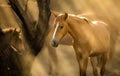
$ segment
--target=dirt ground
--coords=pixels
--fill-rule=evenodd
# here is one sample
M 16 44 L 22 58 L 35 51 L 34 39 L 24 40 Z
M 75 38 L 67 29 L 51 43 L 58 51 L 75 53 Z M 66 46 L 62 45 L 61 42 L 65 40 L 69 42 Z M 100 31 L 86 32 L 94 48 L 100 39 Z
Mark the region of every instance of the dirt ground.
M 58 60 L 58 64 L 57 68 L 58 76 L 79 76 L 79 71 L 78 64 L 76 60 L 75 54 L 73 49 L 72 46 L 59 45 L 59 46 L 56 51 Z M 32 76 L 50 76 L 49 73 L 51 69 L 50 68 L 49 59 L 48 61 L 49 57 L 48 59 L 49 55 L 48 57 L 49 53 L 47 52 L 51 50 L 47 50 L 47 48 L 44 48 L 42 52 L 37 56 L 32 67 L 31 73 L 32 71 Z M 120 58 L 119 60 L 120 56 L 120 40 L 118 40 L 116 44 L 116 51 L 112 60 L 108 61 L 106 68 L 107 68 L 106 73 L 105 71 L 105 76 L 120 76 Z M 89 61 L 87 72 L 87 76 L 93 76 L 92 72 L 92 68 L 90 63 Z

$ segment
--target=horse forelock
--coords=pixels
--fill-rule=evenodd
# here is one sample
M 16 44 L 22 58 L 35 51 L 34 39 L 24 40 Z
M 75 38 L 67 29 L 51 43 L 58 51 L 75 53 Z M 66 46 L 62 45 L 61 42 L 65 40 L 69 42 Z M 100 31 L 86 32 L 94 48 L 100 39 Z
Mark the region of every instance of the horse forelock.
M 64 20 L 63 18 L 64 16 L 65 15 L 61 14 L 56 18 L 56 22 L 60 22 Z

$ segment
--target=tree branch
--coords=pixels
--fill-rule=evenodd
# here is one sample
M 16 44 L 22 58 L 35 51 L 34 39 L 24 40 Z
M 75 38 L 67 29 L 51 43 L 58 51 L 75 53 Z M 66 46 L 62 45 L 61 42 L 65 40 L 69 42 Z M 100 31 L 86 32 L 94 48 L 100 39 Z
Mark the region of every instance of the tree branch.
M 26 38 L 30 40 L 33 39 L 35 36 L 35 32 L 34 34 L 35 30 L 36 29 L 32 29 L 34 28 L 34 23 L 33 25 L 32 21 L 25 12 L 20 5 L 18 1 L 19 0 L 9 0 L 10 3 L 13 9 L 22 22 L 23 23 L 23 27 L 26 34 L 24 34 L 28 37 Z
M 37 28 L 38 29 L 37 34 L 35 38 L 36 38 L 35 42 L 34 46 L 35 44 L 36 50 L 41 50 L 42 46 L 44 43 L 45 37 L 47 34 L 48 28 L 49 28 L 48 24 L 50 15 L 51 14 L 49 6 L 50 2 L 50 0 L 37 0 L 38 5 L 39 9 L 39 18 Z
M 50 0 L 37 0 L 38 5 L 39 9 L 39 19 L 38 21 L 37 28 L 35 28 L 36 26 L 33 24 L 31 19 L 29 19 L 28 15 L 26 13 L 22 8 L 22 6 L 21 8 L 18 0 L 9 0 L 12 7 L 15 12 L 22 22 L 23 24 L 23 28 L 25 32 L 25 36 L 30 46 L 34 51 L 34 53 L 33 51 L 34 55 L 37 55 L 40 51 L 44 43 L 45 37 L 47 33 L 48 27 L 49 18 L 51 13 L 50 10 L 49 6 L 50 2 Z

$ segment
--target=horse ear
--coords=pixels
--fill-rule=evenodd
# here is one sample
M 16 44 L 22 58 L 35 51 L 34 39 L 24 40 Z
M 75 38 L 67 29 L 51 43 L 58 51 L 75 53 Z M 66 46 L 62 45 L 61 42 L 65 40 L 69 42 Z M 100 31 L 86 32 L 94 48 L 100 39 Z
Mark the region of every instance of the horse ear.
M 68 17 L 68 13 L 65 13 L 64 15 L 64 19 L 65 21 Z
M 53 16 L 56 17 L 61 13 L 51 10 L 51 14 L 55 15 Z
M 55 13 L 53 13 L 54 17 L 55 17 L 59 16 Z

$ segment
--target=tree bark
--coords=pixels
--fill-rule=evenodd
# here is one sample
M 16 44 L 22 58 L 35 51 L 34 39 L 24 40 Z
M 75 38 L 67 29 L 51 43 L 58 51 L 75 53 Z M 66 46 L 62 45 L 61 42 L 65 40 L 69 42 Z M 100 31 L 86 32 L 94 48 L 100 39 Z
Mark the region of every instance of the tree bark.
M 45 39 L 45 37 L 47 34 L 49 26 L 48 26 L 50 14 L 51 14 L 49 6 L 50 2 L 50 0 L 37 0 L 38 5 L 39 9 L 39 18 L 37 28 L 38 31 L 36 32 L 37 34 L 35 38 L 36 38 L 35 43 L 34 43 L 36 47 L 35 50 L 41 50 L 43 44 Z

